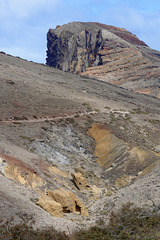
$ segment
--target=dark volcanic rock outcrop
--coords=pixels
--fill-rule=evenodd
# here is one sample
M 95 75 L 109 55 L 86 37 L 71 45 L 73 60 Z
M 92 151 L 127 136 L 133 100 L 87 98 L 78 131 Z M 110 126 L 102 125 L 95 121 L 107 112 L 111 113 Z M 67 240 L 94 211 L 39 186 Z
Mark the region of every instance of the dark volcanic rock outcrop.
M 93 29 L 83 27 L 82 23 L 73 23 L 73 26 L 69 24 L 64 27 L 59 27 L 55 30 L 50 29 L 47 36 L 48 42 L 48 49 L 47 54 L 48 56 L 47 61 L 47 65 L 58 68 L 65 71 L 75 72 L 78 73 L 83 72 L 89 67 L 96 65 L 102 64 L 100 59 L 97 53 L 102 49 L 103 44 L 102 31 L 99 29 L 91 28 Z
M 74 22 L 61 26 L 59 26 L 55 29 L 49 29 L 47 36 L 47 57 L 46 62 L 49 66 L 74 73 L 78 73 L 87 76 L 97 78 L 128 89 L 142 93 L 149 94 L 160 98 L 160 52 L 150 49 L 144 42 L 139 40 L 135 35 L 124 29 L 97 23 L 88 23 Z

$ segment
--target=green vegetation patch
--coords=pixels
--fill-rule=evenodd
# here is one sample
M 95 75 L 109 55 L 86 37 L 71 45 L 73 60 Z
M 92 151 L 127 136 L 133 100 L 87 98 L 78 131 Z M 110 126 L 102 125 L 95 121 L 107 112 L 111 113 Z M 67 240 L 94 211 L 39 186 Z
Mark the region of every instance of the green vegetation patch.
M 156 124 L 160 124 L 160 120 L 156 119 L 152 119 L 154 120 L 149 120 L 150 123 Z
M 141 110 L 141 108 L 137 108 L 135 109 L 131 109 L 133 110 L 129 113 L 134 114 L 136 113 L 137 114 L 149 114 L 150 112 L 146 110 L 146 111 Z
M 92 109 L 89 103 L 84 102 L 84 103 L 81 104 L 84 106 L 85 106 L 88 112 L 92 111 Z

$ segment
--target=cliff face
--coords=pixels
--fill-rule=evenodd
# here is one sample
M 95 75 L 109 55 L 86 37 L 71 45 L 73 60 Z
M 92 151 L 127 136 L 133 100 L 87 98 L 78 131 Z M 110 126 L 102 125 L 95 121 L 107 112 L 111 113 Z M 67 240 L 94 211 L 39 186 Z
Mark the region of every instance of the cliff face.
M 55 29 L 49 29 L 47 36 L 47 57 L 46 62 L 49 66 L 74 73 L 96 78 L 138 92 L 160 97 L 160 53 L 149 48 L 144 42 L 139 40 L 136 36 L 124 29 L 97 23 L 86 23 L 75 22 L 60 26 Z
M 75 34 L 67 28 L 66 30 L 58 32 L 61 29 L 59 28 L 55 31 L 50 29 L 47 35 L 48 43 L 47 45 L 48 49 L 47 54 L 48 58 L 47 59 L 47 65 L 58 68 L 64 71 L 68 71 L 78 73 L 84 72 L 89 67 L 102 64 L 99 56 L 97 53 L 102 49 L 103 41 L 102 35 L 102 31 L 98 29 L 91 30 L 86 28 L 80 30 L 80 32 L 76 32 Z

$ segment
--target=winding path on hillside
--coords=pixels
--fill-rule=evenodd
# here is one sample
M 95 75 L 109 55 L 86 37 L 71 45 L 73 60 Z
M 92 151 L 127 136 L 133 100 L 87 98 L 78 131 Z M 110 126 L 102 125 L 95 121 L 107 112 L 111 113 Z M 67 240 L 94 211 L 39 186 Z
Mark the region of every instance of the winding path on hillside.
M 60 120 L 62 119 L 73 118 L 77 116 L 80 117 L 93 114 L 98 113 L 95 111 L 91 111 L 89 112 L 85 111 L 85 112 L 70 114 L 72 115 L 66 114 L 63 116 L 49 117 L 45 117 L 32 119 L 16 120 L 12 119 L 8 120 L 4 120 L 0 121 L 1 124 L 6 123 L 12 124 L 17 123 L 38 123 L 48 121 Z

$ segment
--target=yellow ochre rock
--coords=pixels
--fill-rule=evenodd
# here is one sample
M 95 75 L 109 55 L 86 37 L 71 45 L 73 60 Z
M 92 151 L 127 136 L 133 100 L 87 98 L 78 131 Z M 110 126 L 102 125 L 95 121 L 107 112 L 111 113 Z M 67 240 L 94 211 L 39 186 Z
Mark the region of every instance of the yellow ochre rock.
M 117 178 L 115 182 L 115 186 L 118 188 L 121 188 L 126 186 L 131 183 L 131 180 L 136 178 L 136 176 L 131 176 L 124 174 L 123 175 L 123 176 L 119 178 Z
M 51 198 L 46 195 L 41 193 L 41 196 L 40 196 L 38 201 L 35 203 L 38 205 L 48 212 L 53 216 L 58 217 L 63 217 L 63 208 L 61 204 L 55 201 Z
M 100 199 L 99 198 L 102 194 L 102 189 L 99 188 L 95 185 L 94 184 L 91 188 L 91 190 L 93 194 L 96 199 Z M 107 194 L 107 189 L 105 189 L 105 190 Z
M 51 198 L 58 203 L 63 207 L 63 212 L 70 213 L 70 212 L 74 213 L 78 212 L 83 216 L 88 216 L 88 212 L 84 205 L 77 197 L 73 192 L 63 189 L 58 189 L 58 190 L 51 191 L 53 190 L 48 190 L 46 191 L 49 197 Z
M 115 158 L 118 157 L 119 153 L 125 148 L 125 144 L 124 141 L 115 136 L 116 135 L 112 133 L 112 130 L 105 125 L 103 124 L 93 124 L 91 129 L 88 130 L 88 135 L 91 135 L 96 141 L 95 155 L 98 157 L 97 161 L 101 167 L 105 165 L 106 168 L 110 167 L 110 166 Z
M 19 159 L 13 158 L 15 157 L 7 156 L 3 155 L 2 158 L 5 159 L 6 163 L 5 167 L 4 168 L 4 175 L 8 178 L 12 180 L 20 182 L 20 183 L 29 187 L 36 188 L 42 186 L 44 182 L 43 180 L 38 174 L 30 165 L 25 163 Z
M 90 188 L 90 186 L 87 182 L 86 178 L 79 172 L 77 173 L 73 173 L 71 174 L 73 178 L 73 180 L 75 184 L 78 188 L 80 190 L 85 190 L 85 189 L 89 190 Z
M 125 142 L 122 138 L 118 137 L 118 133 L 114 131 L 107 125 L 100 123 L 91 125 L 93 126 L 88 130 L 88 134 L 94 138 L 96 142 L 95 151 L 95 155 L 97 156 L 97 160 L 98 164 L 106 169 L 107 177 L 114 183 L 117 188 L 120 188 L 130 184 L 131 182 L 135 180 L 138 176 L 146 174 L 153 169 L 154 165 L 153 163 L 159 161 L 159 155 L 152 151 L 131 145 L 130 143 Z

